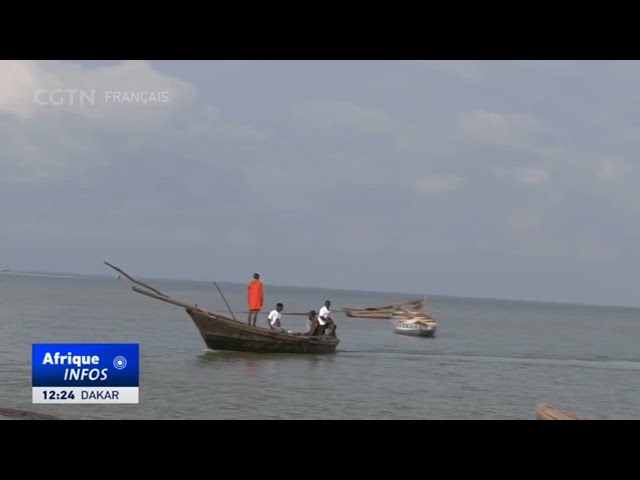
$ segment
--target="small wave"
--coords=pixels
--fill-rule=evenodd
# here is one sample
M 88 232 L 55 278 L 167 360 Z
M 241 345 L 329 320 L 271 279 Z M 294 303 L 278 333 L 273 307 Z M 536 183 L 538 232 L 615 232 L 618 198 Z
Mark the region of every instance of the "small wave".
M 339 354 L 355 357 L 367 357 L 371 355 L 392 358 L 404 358 L 411 360 L 428 357 L 440 360 L 444 360 L 468 362 L 481 362 L 492 363 L 496 362 L 559 366 L 571 366 L 593 368 L 624 370 L 640 370 L 640 360 L 628 359 L 616 359 L 603 357 L 587 358 L 531 357 L 468 355 L 455 355 L 436 353 L 428 353 L 421 351 L 410 351 L 398 352 L 374 350 L 366 351 L 355 351 L 341 350 Z

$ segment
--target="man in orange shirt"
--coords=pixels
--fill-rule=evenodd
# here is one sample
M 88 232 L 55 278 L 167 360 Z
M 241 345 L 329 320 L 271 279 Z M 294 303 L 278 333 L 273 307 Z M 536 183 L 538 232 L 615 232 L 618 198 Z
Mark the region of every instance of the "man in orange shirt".
M 264 300 L 264 295 L 263 286 L 258 273 L 254 273 L 252 280 L 248 287 L 248 305 L 249 309 L 248 320 L 248 324 L 251 325 L 256 326 L 258 313 L 263 306 Z

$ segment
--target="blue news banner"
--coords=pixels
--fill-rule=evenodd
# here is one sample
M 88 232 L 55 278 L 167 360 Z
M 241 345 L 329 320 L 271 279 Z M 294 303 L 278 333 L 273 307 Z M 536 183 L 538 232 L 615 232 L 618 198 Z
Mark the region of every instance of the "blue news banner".
M 112 404 L 139 404 L 139 344 L 32 344 L 32 402 L 48 404 L 57 403 Z

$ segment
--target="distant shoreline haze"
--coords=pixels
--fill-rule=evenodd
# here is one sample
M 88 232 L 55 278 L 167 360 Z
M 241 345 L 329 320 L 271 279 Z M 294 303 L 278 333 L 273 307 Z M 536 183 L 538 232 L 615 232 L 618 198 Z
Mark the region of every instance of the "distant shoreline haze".
M 456 295 L 441 293 L 416 293 L 396 291 L 386 291 L 366 290 L 347 288 L 336 288 L 302 285 L 291 285 L 271 284 L 267 282 L 265 287 L 270 287 L 286 289 L 309 289 L 330 292 L 347 292 L 371 294 L 398 295 L 404 297 L 414 297 L 419 298 L 427 296 L 427 303 L 430 297 L 450 298 L 463 300 L 486 301 L 496 301 L 520 303 L 531 303 L 576 306 L 632 309 L 640 309 L 640 306 L 616 304 L 583 303 L 567 301 L 559 301 L 540 299 L 532 299 L 497 297 L 482 297 L 463 295 Z M 2 269 L 0 274 L 5 274 L 19 276 L 29 276 L 72 279 L 79 278 L 114 279 L 118 281 L 129 281 L 124 278 L 120 280 L 116 271 L 113 275 L 102 273 L 88 273 L 41 271 Z M 151 276 L 134 275 L 129 272 L 134 278 L 150 282 L 182 282 L 198 284 L 211 284 L 215 281 L 222 285 L 235 286 L 243 285 L 243 282 L 219 280 L 200 280 L 184 278 L 155 277 Z

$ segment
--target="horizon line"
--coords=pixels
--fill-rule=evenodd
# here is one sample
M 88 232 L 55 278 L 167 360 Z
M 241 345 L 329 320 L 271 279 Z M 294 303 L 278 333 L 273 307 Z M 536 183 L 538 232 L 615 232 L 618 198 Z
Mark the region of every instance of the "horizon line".
M 335 291 L 342 291 L 379 294 L 424 297 L 440 297 L 479 300 L 488 300 L 512 302 L 536 303 L 577 306 L 618 308 L 629 309 L 640 309 L 640 306 L 627 305 L 578 303 L 569 301 L 547 300 L 538 300 L 517 298 L 495 297 L 483 297 L 463 295 L 457 295 L 438 293 L 426 294 L 422 294 L 406 292 L 400 292 L 338 288 L 334 288 L 315 286 L 306 286 L 279 284 L 268 284 L 274 287 L 308 289 Z M 39 271 L 33 270 L 16 270 L 4 268 L 6 269 L 0 269 L 0 274 L 31 274 L 69 276 L 69 277 L 78 276 L 109 278 L 112 275 L 106 274 L 70 272 Z M 142 276 L 137 278 L 149 280 L 169 281 L 203 283 L 214 283 L 216 280 L 200 280 L 181 278 Z M 244 282 L 223 280 L 221 283 L 239 285 L 243 285 Z

